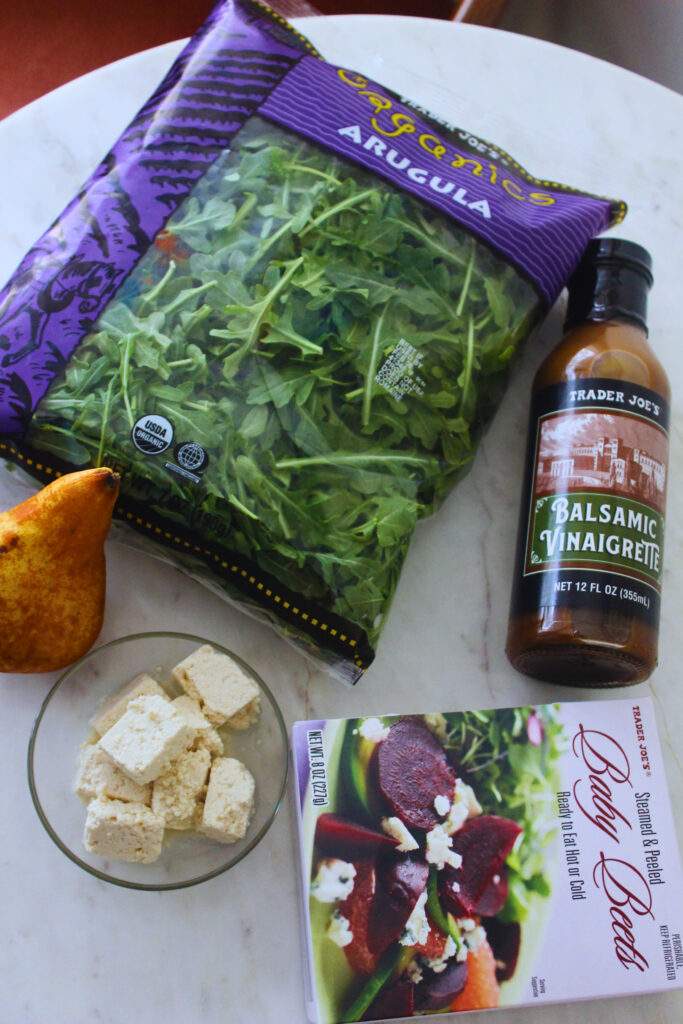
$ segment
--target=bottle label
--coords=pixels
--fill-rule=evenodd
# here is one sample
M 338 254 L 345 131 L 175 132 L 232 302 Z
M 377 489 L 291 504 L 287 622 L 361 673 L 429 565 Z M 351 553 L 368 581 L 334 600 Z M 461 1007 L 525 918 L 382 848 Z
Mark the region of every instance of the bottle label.
M 659 616 L 668 456 L 669 407 L 665 399 L 643 386 L 605 378 L 591 378 L 549 386 L 535 397 L 531 413 L 531 465 L 527 467 L 530 499 L 528 518 L 521 523 L 524 556 L 519 596 L 524 610 L 555 605 L 606 608 L 647 620 L 656 628 Z

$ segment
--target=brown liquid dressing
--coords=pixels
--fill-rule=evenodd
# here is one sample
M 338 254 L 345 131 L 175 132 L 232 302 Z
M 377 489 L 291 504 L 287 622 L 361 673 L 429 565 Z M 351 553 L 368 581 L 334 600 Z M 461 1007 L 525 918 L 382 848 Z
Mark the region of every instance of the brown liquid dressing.
M 577 686 L 630 685 L 647 679 L 657 663 L 659 596 L 668 439 L 667 429 L 670 386 L 665 372 L 649 345 L 645 326 L 627 318 L 574 325 L 537 371 L 533 386 L 529 447 L 507 647 L 508 658 L 517 670 L 542 680 Z

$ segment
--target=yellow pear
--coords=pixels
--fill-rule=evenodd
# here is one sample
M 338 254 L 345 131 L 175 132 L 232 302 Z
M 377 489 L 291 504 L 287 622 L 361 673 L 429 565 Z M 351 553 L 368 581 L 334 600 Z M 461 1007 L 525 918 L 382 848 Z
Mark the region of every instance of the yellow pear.
M 56 670 L 74 662 L 92 646 L 101 629 L 104 613 L 106 581 L 104 546 L 119 488 L 119 476 L 108 468 L 95 468 L 61 476 L 24 502 L 0 515 L 0 673 L 35 673 Z

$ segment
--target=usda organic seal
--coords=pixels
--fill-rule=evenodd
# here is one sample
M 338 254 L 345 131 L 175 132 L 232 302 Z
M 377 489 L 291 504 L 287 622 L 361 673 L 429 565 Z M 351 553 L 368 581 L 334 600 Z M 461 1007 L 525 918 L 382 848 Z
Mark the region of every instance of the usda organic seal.
M 169 420 L 162 416 L 155 414 L 151 414 L 139 418 L 133 427 L 131 436 L 136 448 L 145 454 L 153 455 L 165 452 L 173 442 L 173 427 Z

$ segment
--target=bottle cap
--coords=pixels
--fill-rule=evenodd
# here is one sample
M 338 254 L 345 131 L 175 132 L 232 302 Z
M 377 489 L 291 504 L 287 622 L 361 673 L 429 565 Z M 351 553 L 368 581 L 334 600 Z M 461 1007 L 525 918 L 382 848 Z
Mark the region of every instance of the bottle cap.
M 653 281 L 651 256 L 645 248 L 631 241 L 613 238 L 596 238 L 589 243 L 580 262 L 569 281 L 569 292 L 565 330 L 585 321 L 630 320 L 647 331 L 647 295 Z

